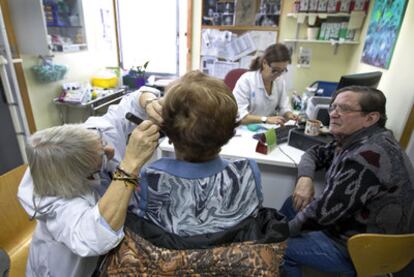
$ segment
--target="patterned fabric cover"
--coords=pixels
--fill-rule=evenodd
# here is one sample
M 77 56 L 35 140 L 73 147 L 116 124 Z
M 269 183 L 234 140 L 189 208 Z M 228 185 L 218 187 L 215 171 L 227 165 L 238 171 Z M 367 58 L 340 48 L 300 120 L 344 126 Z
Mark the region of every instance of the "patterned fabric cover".
M 162 248 L 158 248 L 129 230 L 125 227 L 125 237 L 121 244 L 107 255 L 102 267 L 100 276 L 193 276 L 262 276 L 279 276 L 279 265 L 284 253 L 285 243 L 265 244 L 255 244 L 251 242 L 235 243 L 225 246 L 207 249 L 193 250 L 170 250 Z

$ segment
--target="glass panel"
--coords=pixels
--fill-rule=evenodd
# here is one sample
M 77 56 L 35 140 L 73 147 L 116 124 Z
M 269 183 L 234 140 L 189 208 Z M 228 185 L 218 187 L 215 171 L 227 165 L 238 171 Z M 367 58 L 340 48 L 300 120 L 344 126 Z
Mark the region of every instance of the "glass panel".
M 177 1 L 165 0 L 153 0 L 149 1 L 139 0 L 122 0 L 118 1 L 119 7 L 119 23 L 121 46 L 121 52 L 123 67 L 126 69 L 136 66 L 142 65 L 147 61 L 149 61 L 147 72 L 151 72 L 177 74 L 178 70 L 177 64 L 178 55 L 177 34 L 178 30 L 177 23 Z

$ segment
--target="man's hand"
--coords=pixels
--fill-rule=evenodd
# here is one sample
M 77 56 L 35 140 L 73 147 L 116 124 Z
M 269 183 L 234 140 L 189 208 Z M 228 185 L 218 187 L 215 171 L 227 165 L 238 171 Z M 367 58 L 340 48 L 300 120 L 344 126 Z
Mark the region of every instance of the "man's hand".
M 300 177 L 297 182 L 295 189 L 292 196 L 293 204 L 294 208 L 298 211 L 300 211 L 304 208 L 313 200 L 314 194 L 314 186 L 311 178 L 309 177 Z
M 280 116 L 270 116 L 269 118 L 268 116 L 266 123 L 273 124 L 278 124 L 283 126 L 286 121 L 284 117 Z
M 125 156 L 120 165 L 125 171 L 132 174 L 136 174 L 137 172 L 152 155 L 158 144 L 159 132 L 159 127 L 150 120 L 145 120 L 137 127 L 133 131 L 130 136 L 128 144 L 126 148 Z

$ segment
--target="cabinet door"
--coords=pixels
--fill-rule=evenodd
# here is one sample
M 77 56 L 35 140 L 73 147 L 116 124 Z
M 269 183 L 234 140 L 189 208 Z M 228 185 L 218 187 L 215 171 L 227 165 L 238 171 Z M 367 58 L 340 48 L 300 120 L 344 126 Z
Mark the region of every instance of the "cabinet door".
M 51 51 L 61 52 L 76 51 L 86 49 L 86 41 L 81 0 L 66 0 L 62 1 L 50 0 L 9 0 L 9 7 L 14 30 L 16 35 L 19 51 L 24 54 L 49 55 Z
M 47 32 L 44 17 L 43 6 L 41 0 L 9 0 L 9 8 L 18 46 L 20 53 L 29 54 L 34 54 L 47 55 L 50 53 L 47 39 Z

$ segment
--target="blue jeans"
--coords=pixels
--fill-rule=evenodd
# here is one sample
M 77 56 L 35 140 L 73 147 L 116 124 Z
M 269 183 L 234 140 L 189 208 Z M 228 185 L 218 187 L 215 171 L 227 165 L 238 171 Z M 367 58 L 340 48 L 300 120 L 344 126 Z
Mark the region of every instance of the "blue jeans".
M 341 249 L 341 247 L 336 245 L 330 238 L 320 231 L 314 231 L 312 232 L 303 233 L 299 236 L 290 238 L 287 241 L 287 248 L 284 256 L 284 260 L 281 269 L 285 276 L 292 277 L 302 277 L 302 271 L 301 266 L 307 266 L 323 272 L 331 272 L 342 273 L 351 276 L 356 276 L 352 262 L 346 249 Z M 289 197 L 285 202 L 280 211 L 282 213 L 286 215 L 289 220 L 293 218 L 296 214 L 291 197 Z

